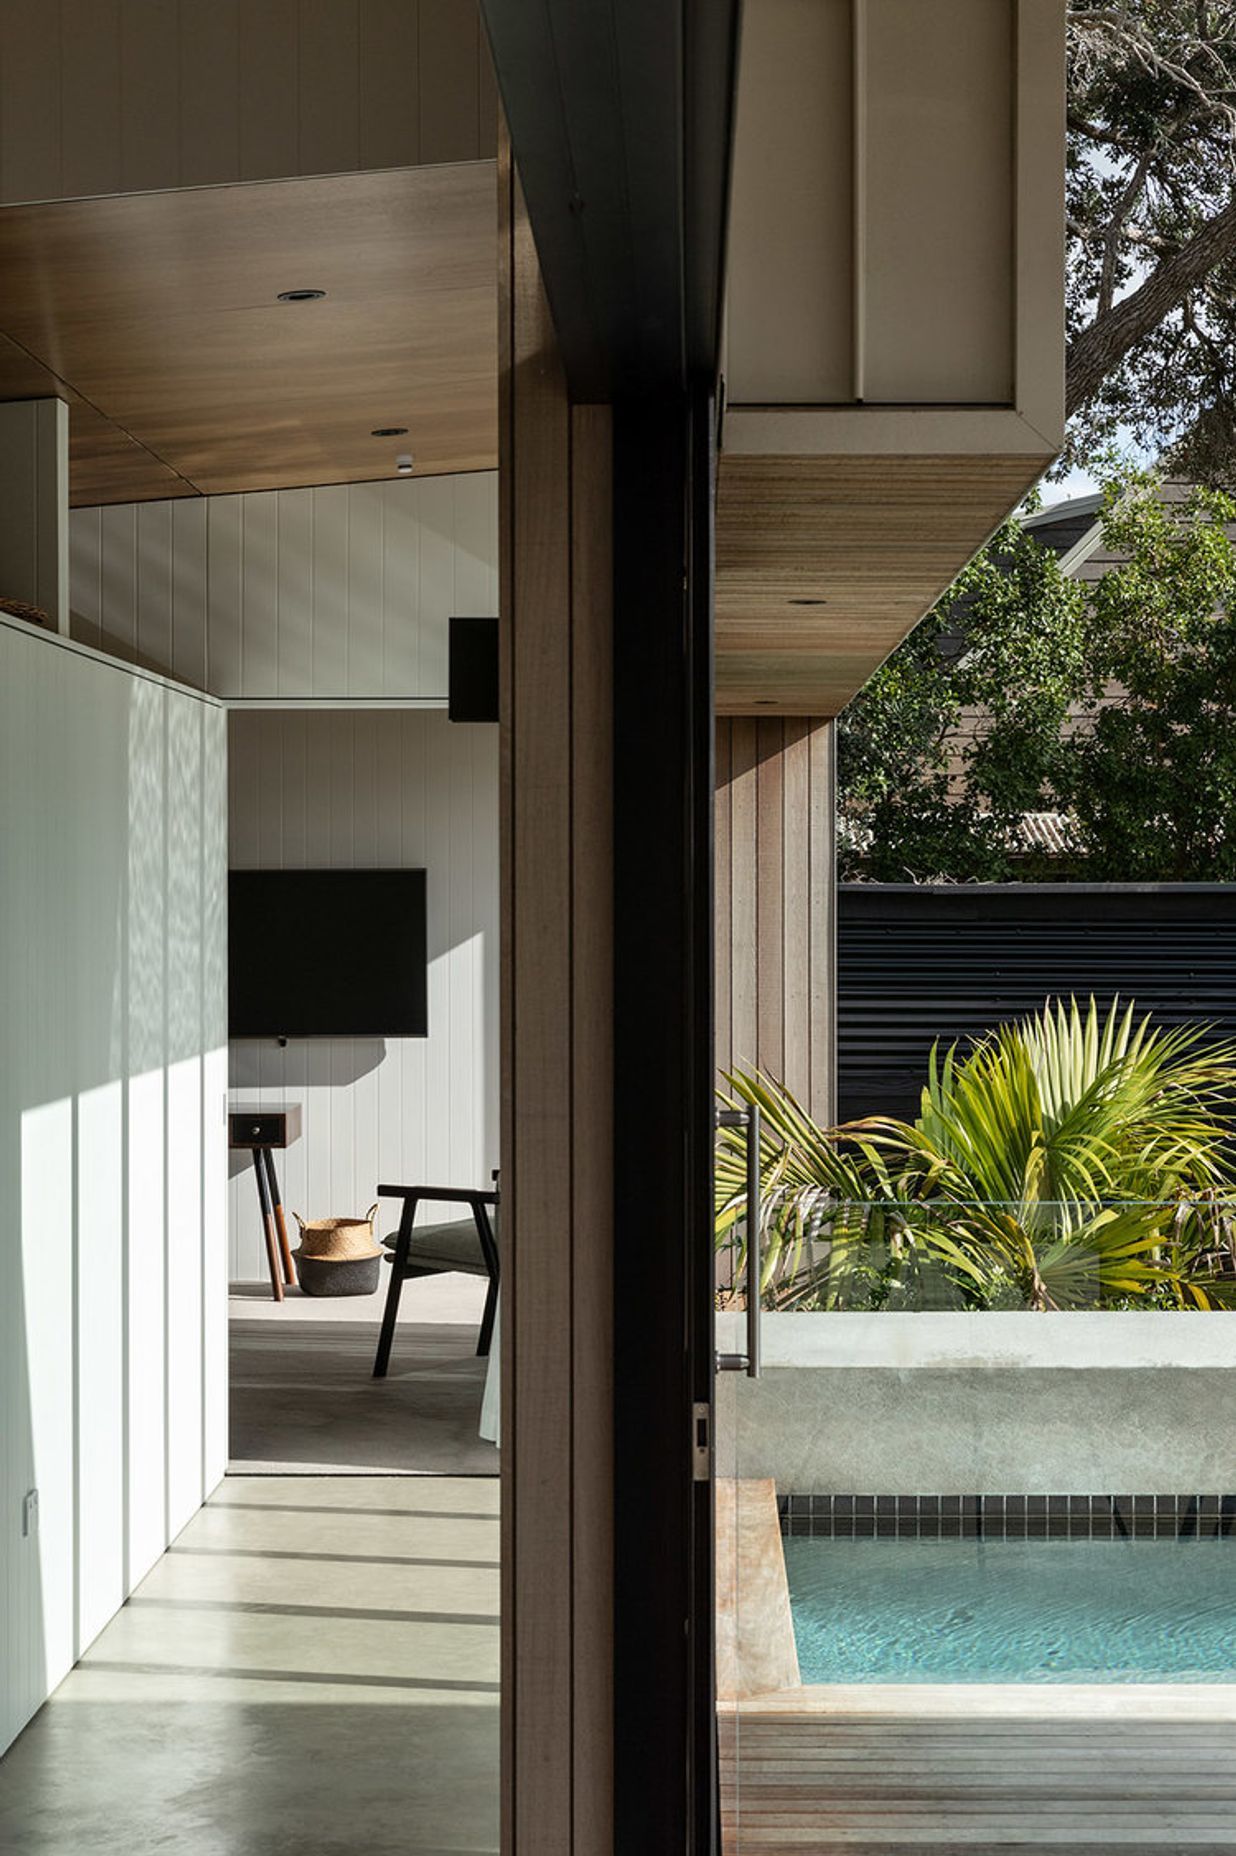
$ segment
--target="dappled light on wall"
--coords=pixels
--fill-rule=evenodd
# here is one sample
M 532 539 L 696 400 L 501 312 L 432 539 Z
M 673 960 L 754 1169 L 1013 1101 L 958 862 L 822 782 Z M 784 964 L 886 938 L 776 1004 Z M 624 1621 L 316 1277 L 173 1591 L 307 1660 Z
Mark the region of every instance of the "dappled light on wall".
M 0 1508 L 21 1523 L 0 1542 L 0 1749 L 14 1737 L 221 1477 L 226 1445 L 224 1097 L 225 751 L 221 708 L 59 643 L 0 626 L 0 846 L 0 1020 L 5 1026 L 0 1102 Z

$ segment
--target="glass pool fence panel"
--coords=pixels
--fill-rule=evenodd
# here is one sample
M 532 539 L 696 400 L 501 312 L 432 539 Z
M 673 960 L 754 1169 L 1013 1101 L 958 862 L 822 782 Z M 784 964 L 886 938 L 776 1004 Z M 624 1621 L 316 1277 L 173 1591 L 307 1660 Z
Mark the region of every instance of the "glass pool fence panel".
M 782 1313 L 897 1313 L 1104 1310 L 1218 1310 L 1236 1308 L 1236 1197 L 1218 1193 L 1172 1199 L 1072 1199 L 972 1200 L 936 1197 L 858 1201 L 798 1190 L 791 1194 L 765 1181 L 759 1216 L 757 1249 L 761 1311 Z M 746 1351 L 750 1323 L 748 1216 L 742 1215 L 717 1233 L 718 1352 Z
M 749 1370 L 752 1361 L 745 1349 L 763 1314 L 757 1299 L 740 1298 L 741 1282 L 734 1272 L 751 1264 L 758 1275 L 759 1240 L 763 1225 L 760 1201 L 758 1112 L 735 1106 L 716 1110 L 716 1124 L 721 1140 L 737 1138 L 744 1148 L 740 1190 L 743 1196 L 741 1245 L 733 1241 L 733 1233 L 718 1240 L 716 1252 L 714 1343 L 716 1374 L 712 1427 L 712 1465 L 714 1500 L 715 1655 L 718 1819 L 722 1856 L 737 1850 L 741 1833 L 740 1769 L 742 1630 L 749 1607 L 749 1581 L 743 1577 L 742 1541 L 750 1491 L 741 1460 L 741 1418 L 732 1393 L 736 1376 Z M 764 1528 L 770 1539 L 777 1521 L 771 1520 Z M 744 1305 L 737 1317 L 730 1312 L 740 1299 Z M 755 1245 L 747 1240 L 754 1228 Z
M 718 1530 L 718 1735 L 724 1856 L 735 1856 L 792 1815 L 835 1812 L 827 1749 L 857 1690 L 889 1684 L 890 1708 L 909 1683 L 1128 1684 L 1236 1681 L 1236 1494 L 1228 1492 L 1226 1406 L 1209 1369 L 1229 1364 L 1225 1324 L 1205 1317 L 1236 1309 L 1236 1196 L 1220 1190 L 1185 1197 L 966 1199 L 927 1189 L 913 1196 L 859 1199 L 788 1185 L 765 1168 L 759 1206 L 758 1379 L 749 1377 L 748 1208 L 744 1176 L 734 1168 L 734 1218 L 717 1222 L 716 1319 L 717 1355 L 736 1364 L 717 1374 L 715 1422 Z M 800 1771 L 820 1752 L 810 1799 Z

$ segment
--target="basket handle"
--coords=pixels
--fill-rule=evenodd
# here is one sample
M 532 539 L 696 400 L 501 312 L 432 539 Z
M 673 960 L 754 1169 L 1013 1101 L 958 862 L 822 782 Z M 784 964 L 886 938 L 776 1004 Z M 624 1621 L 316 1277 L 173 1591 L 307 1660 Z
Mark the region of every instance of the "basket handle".
M 293 1211 L 292 1215 L 303 1234 L 306 1222 L 298 1212 Z
M 380 1206 L 380 1201 L 375 1201 L 369 1209 L 366 1215 L 366 1221 L 372 1226 Z

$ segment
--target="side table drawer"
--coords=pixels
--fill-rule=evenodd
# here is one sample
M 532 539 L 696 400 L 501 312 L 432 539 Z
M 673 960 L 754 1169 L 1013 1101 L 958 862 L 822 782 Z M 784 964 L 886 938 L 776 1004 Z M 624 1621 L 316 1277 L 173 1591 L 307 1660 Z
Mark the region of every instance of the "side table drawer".
M 238 1109 L 230 1112 L 228 1118 L 228 1139 L 230 1148 L 272 1147 L 284 1148 L 299 1135 L 300 1106 L 293 1110 Z

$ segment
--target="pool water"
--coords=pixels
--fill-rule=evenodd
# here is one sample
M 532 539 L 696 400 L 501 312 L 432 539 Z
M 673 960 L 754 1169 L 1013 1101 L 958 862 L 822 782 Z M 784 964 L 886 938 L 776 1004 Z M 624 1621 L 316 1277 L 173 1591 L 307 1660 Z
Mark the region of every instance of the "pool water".
M 803 1537 L 784 1541 L 801 1676 L 803 1683 L 1065 1683 L 1236 1682 L 1236 1538 L 1097 1541 L 999 1541 L 887 1539 L 834 1540 Z

